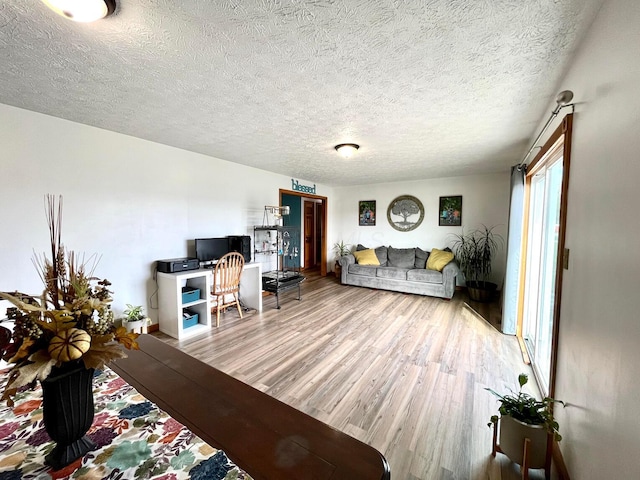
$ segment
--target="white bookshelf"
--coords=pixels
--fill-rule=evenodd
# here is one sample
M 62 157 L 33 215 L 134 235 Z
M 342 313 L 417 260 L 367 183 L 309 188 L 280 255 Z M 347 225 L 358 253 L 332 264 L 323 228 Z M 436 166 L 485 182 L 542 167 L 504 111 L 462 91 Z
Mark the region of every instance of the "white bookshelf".
M 212 299 L 209 293 L 212 289 L 213 275 L 213 269 L 201 269 L 174 273 L 157 273 L 159 308 L 159 330 L 172 337 L 181 340 L 210 331 L 212 325 L 211 320 Z M 245 263 L 240 282 L 239 298 L 242 306 L 254 309 L 258 312 L 262 312 L 262 269 L 260 263 Z M 182 289 L 185 285 L 200 289 L 200 299 L 192 302 L 182 303 Z M 183 328 L 183 311 L 185 307 L 199 314 L 198 324 L 187 328 Z
M 176 273 L 157 273 L 159 308 L 159 327 L 160 331 L 179 340 L 209 332 L 211 328 L 211 301 L 210 294 L 212 283 L 212 271 L 200 270 L 193 270 Z M 199 289 L 200 299 L 182 304 L 182 290 L 183 286 L 187 286 Z M 198 314 L 198 323 L 190 327 L 183 328 L 183 309 L 188 309 Z

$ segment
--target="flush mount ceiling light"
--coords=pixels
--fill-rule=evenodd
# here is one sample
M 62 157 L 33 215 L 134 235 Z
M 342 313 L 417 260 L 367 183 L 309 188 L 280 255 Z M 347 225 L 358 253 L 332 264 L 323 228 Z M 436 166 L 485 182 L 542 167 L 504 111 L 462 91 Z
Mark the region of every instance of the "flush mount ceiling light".
M 42 0 L 50 9 L 64 17 L 77 22 L 92 22 L 100 19 L 112 14 L 115 10 L 116 4 L 115 0 Z
M 359 145 L 352 143 L 347 143 L 343 144 L 339 144 L 334 147 L 339 154 L 344 158 L 348 158 L 355 154 L 359 148 Z

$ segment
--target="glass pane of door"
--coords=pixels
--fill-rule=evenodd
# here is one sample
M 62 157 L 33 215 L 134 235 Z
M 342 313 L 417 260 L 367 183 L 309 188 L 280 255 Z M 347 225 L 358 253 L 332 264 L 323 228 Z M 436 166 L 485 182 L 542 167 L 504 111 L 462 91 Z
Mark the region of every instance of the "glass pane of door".
M 559 158 L 536 174 L 531 180 L 527 260 L 523 325 L 523 335 L 528 352 L 531 358 L 543 391 L 548 393 L 550 376 L 555 293 L 558 252 L 559 231 L 563 168 L 562 158 Z
M 523 336 L 530 356 L 533 356 L 538 328 L 537 325 L 540 269 L 541 263 L 541 249 L 544 208 L 545 175 L 541 173 L 532 178 L 530 189 L 530 202 L 527 257 L 526 261 L 525 300 Z
M 547 193 L 545 201 L 545 217 L 543 231 L 543 237 L 541 257 L 541 268 L 539 308 L 537 325 L 538 329 L 536 338 L 535 357 L 535 365 L 538 369 L 540 378 L 543 384 L 543 389 L 548 392 L 551 363 L 551 354 L 556 280 L 560 218 L 560 203 L 562 188 L 562 158 L 548 168 L 546 174 Z

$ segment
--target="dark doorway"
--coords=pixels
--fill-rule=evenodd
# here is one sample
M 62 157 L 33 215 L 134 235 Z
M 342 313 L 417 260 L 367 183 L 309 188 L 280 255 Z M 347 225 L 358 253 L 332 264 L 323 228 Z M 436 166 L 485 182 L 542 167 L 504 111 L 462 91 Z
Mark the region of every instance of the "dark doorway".
M 314 268 L 320 265 L 320 274 L 325 277 L 327 273 L 327 249 L 326 245 L 327 219 L 327 198 L 321 196 L 310 194 L 304 194 L 294 191 L 280 189 L 280 205 L 288 205 L 292 203 L 298 204 L 298 218 L 297 225 L 301 225 L 301 236 L 304 243 L 304 269 Z M 297 197 L 303 205 L 301 205 L 297 202 L 292 202 L 292 197 Z M 296 216 L 295 209 L 292 208 L 292 215 Z M 295 221 L 295 218 L 290 218 L 291 223 Z
M 304 262 L 305 269 L 313 268 L 317 265 L 315 252 L 316 248 L 315 235 L 315 202 L 306 200 L 303 200 L 304 209 L 303 232 L 305 257 Z

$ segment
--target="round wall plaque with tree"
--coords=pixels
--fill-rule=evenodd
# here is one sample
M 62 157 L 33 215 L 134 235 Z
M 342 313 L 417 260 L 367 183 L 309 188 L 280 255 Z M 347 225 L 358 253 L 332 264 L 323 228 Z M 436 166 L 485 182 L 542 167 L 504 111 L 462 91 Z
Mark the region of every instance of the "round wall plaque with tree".
M 389 205 L 387 212 L 387 217 L 390 224 L 394 229 L 401 231 L 410 231 L 415 229 L 422 223 L 424 216 L 424 208 L 420 200 L 413 196 L 409 195 L 403 195 L 394 199 Z

